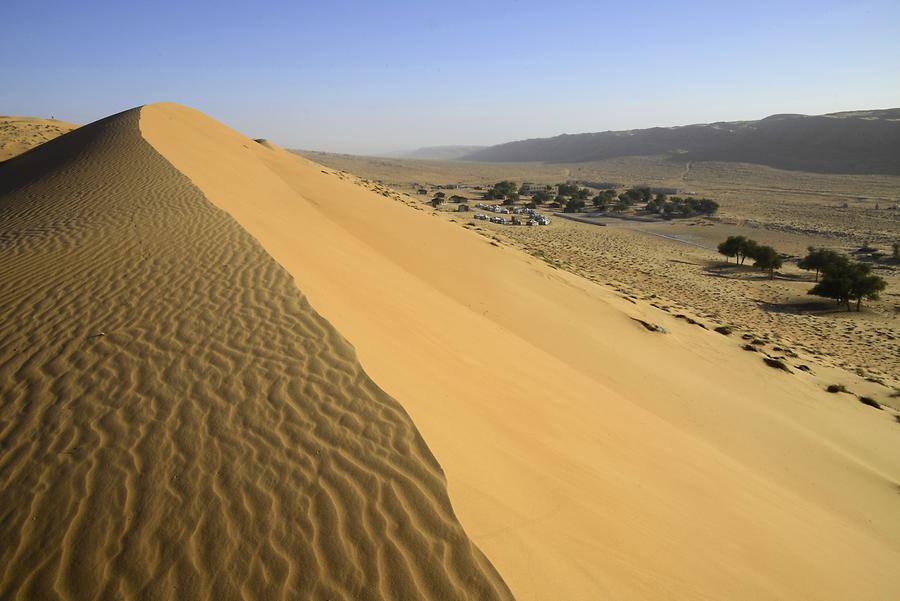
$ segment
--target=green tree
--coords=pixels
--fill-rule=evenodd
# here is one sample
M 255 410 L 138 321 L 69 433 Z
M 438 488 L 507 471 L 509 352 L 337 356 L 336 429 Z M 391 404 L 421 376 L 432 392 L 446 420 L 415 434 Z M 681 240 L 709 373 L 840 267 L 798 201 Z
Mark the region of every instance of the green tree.
M 626 198 L 630 203 L 634 203 L 640 201 L 642 196 L 640 189 L 636 188 L 631 188 L 626 190 L 618 196 L 619 199 Z
M 564 208 L 564 212 L 569 213 L 579 212 L 584 209 L 586 203 L 584 199 L 576 198 L 571 198 L 565 203 Z
M 532 195 L 532 201 L 537 204 L 543 204 L 550 201 L 552 197 L 548 191 L 541 190 L 537 192 Z
M 719 244 L 717 248 L 719 253 L 726 256 L 726 262 L 728 257 L 734 257 L 737 263 L 740 257 L 742 249 L 747 240 L 744 236 L 729 236 L 726 240 Z
M 729 236 L 725 241 L 719 244 L 717 248 L 719 253 L 729 257 L 736 257 L 736 263 L 743 264 L 746 258 L 757 259 L 761 248 L 759 244 L 755 241 L 742 236 Z M 667 204 L 664 209 L 665 213 L 673 210 L 678 211 L 685 205 L 677 205 L 674 200 Z
M 692 198 L 687 199 L 692 212 L 707 215 L 712 215 L 716 213 L 719 207 L 719 204 L 713 200 L 705 198 L 698 199 Z
M 586 188 L 580 188 L 582 189 L 578 189 L 575 195 L 575 198 L 586 201 L 589 197 L 590 196 L 590 192 L 591 191 Z
M 562 196 L 575 196 L 578 192 L 578 186 L 574 184 L 563 183 L 558 185 L 558 194 Z
M 505 180 L 497 183 L 493 186 L 497 198 L 504 198 L 511 194 L 518 194 L 518 186 L 512 181 Z
M 846 305 L 848 311 L 852 310 L 849 302 L 856 300 L 857 311 L 861 311 L 861 303 L 863 299 L 874 300 L 879 297 L 879 293 L 885 289 L 887 284 L 883 278 L 873 274 L 871 265 L 847 260 L 843 260 L 827 265 L 822 272 L 822 279 L 807 293 L 833 299 L 840 304 Z
M 518 193 L 511 193 L 507 194 L 502 204 L 507 205 L 512 205 L 520 199 Z
M 630 208 L 632 204 L 631 200 L 627 197 L 623 195 L 619 195 L 616 204 L 612 207 L 617 212 L 623 212 Z
M 662 200 L 658 194 L 657 198 L 650 201 L 645 205 L 644 210 L 649 213 L 662 213 L 668 203 L 663 196 Z
M 758 246 L 754 251 L 753 259 L 755 259 L 754 266 L 758 268 L 768 270 L 770 275 L 770 279 L 774 279 L 774 271 L 782 267 L 783 262 L 777 251 L 772 246 Z
M 754 239 L 745 239 L 742 245 L 740 253 L 740 263 L 743 264 L 746 258 L 757 259 L 761 248 L 762 248 Z
M 843 260 L 844 258 L 841 254 L 831 249 L 808 247 L 808 255 L 798 262 L 798 267 L 804 270 L 815 270 L 815 281 L 818 282 L 820 272 L 827 266 L 833 263 Z
M 609 197 L 601 193 L 596 195 L 592 200 L 592 202 L 595 208 L 600 211 L 606 211 L 609 205 Z

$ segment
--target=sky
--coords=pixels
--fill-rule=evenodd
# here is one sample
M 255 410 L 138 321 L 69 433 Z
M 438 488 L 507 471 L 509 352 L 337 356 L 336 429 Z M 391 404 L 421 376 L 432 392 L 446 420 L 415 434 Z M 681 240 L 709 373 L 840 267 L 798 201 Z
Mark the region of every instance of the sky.
M 900 107 L 900 0 L 843 2 L 705 2 L 446 1 L 315 1 L 123 2 L 4 0 L 0 21 L 0 114 L 47 116 L 83 124 L 149 102 L 173 101 L 192 106 L 255 138 L 266 137 L 285 147 L 364 154 L 400 151 L 434 145 L 485 145 L 561 134 L 759 118 L 778 113 L 818 114 L 843 110 Z

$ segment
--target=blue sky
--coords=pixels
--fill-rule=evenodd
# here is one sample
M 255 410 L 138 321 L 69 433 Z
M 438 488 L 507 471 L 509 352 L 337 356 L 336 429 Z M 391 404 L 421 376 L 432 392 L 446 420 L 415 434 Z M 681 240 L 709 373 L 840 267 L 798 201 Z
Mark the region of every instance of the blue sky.
M 169 100 L 191 105 L 254 137 L 266 137 L 288 147 L 369 153 L 443 144 L 487 144 L 567 133 L 756 118 L 780 112 L 820 113 L 841 110 L 900 106 L 900 2 L 578 2 L 489 1 L 429 2 L 53 2 L 6 0 L 0 20 L 0 114 L 51 115 L 81 124 L 147 102 Z

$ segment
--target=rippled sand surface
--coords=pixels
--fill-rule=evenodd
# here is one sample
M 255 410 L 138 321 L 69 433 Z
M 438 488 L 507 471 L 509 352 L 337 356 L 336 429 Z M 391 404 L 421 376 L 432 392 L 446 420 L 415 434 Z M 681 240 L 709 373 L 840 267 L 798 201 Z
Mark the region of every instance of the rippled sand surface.
M 0 581 L 0 599 L 499 599 L 512 597 L 494 569 L 467 537 L 451 508 L 442 471 L 403 408 L 368 379 L 348 342 L 312 309 L 287 272 L 227 214 L 210 204 L 200 191 L 142 138 L 139 108 L 87 126 L 0 166 Z

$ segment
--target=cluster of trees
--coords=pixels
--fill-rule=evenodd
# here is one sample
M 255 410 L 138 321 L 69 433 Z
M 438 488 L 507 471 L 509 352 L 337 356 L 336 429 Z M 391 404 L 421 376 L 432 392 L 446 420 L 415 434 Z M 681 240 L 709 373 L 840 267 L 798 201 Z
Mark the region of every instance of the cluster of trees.
M 571 197 L 572 198 L 576 198 L 582 200 L 587 200 L 590 195 L 590 190 L 586 188 L 582 188 L 575 184 L 570 184 L 566 183 L 557 185 L 558 196 L 565 198 Z
M 801 269 L 816 271 L 816 285 L 807 293 L 833 299 L 838 303 L 846 306 L 847 310 L 851 310 L 851 301 L 855 301 L 857 312 L 861 307 L 862 299 L 876 300 L 887 284 L 884 279 L 872 273 L 871 264 L 853 261 L 846 256 L 833 250 L 809 247 L 807 256 L 797 263 Z
M 719 207 L 718 203 L 710 199 L 689 197 L 685 198 L 677 197 L 668 197 L 662 193 L 654 195 L 648 187 L 636 187 L 617 194 L 615 190 L 609 189 L 599 193 L 591 200 L 598 211 L 608 211 L 623 212 L 639 203 L 645 203 L 644 212 L 660 215 L 667 219 L 679 217 L 690 217 L 700 215 L 712 215 L 716 213 Z
M 550 190 L 539 190 L 531 195 L 531 199 L 534 206 L 554 202 L 563 208 L 565 212 L 578 212 L 584 209 L 586 202 L 590 197 L 590 190 L 586 188 L 582 188 L 575 184 L 563 183 L 557 186 L 558 193 L 554 196 Z
M 636 204 L 642 202 L 651 202 L 653 195 L 649 188 L 643 187 L 638 187 L 629 189 L 617 194 L 616 190 L 612 189 L 606 189 L 597 194 L 592 200 L 595 208 L 599 211 L 609 211 L 622 212 L 627 210 Z
M 635 188 L 618 195 L 614 189 L 601 190 L 592 200 L 594 207 L 599 211 L 605 211 L 612 210 L 620 212 L 629 209 L 636 201 L 634 195 Z
M 809 294 L 833 299 L 851 311 L 851 301 L 856 302 L 856 310 L 860 311 L 862 299 L 875 300 L 887 285 L 884 279 L 872 273 L 871 264 L 853 261 L 845 255 L 830 249 L 808 247 L 808 255 L 797 263 L 802 270 L 815 271 L 815 286 L 807 292 Z M 765 246 L 743 236 L 730 236 L 718 246 L 718 252 L 728 257 L 734 257 L 737 264 L 743 264 L 747 258 L 754 259 L 754 266 L 769 271 L 770 277 L 774 277 L 774 271 L 782 266 L 782 259 L 775 249 L 769 246 Z
M 607 189 L 602 191 L 592 198 L 592 202 L 595 208 L 600 211 L 608 210 L 615 202 L 617 197 L 616 190 L 612 189 Z
M 620 193 L 611 188 L 603 190 L 591 198 L 591 190 L 574 183 L 561 183 L 556 186 L 557 194 L 552 193 L 552 187 L 548 186 L 546 190 L 532 191 L 529 206 L 533 207 L 553 202 L 563 208 L 565 212 L 579 212 L 584 210 L 589 199 L 597 211 L 609 211 L 624 212 L 640 203 L 644 203 L 646 212 L 660 215 L 667 219 L 715 214 L 719 207 L 718 203 L 710 199 L 689 197 L 685 198 L 677 197 L 668 198 L 665 194 L 653 194 L 649 187 L 633 187 Z M 503 200 L 504 204 L 514 204 L 525 191 L 511 181 L 503 181 L 495 184 L 484 193 L 484 198 Z
M 676 217 L 691 217 L 699 215 L 712 215 L 717 212 L 719 205 L 716 201 L 705 198 L 697 198 L 691 197 L 683 198 L 676 196 L 669 198 L 664 194 L 657 194 L 655 198 L 647 203 L 645 207 L 645 212 L 661 214 L 665 218 L 670 219 Z
M 728 257 L 734 257 L 737 263 L 743 265 L 747 258 L 753 259 L 755 267 L 769 271 L 770 278 L 774 278 L 774 271 L 782 267 L 783 263 L 782 259 L 778 252 L 771 246 L 761 245 L 754 240 L 741 236 L 729 236 L 726 240 L 718 245 L 718 252 Z

